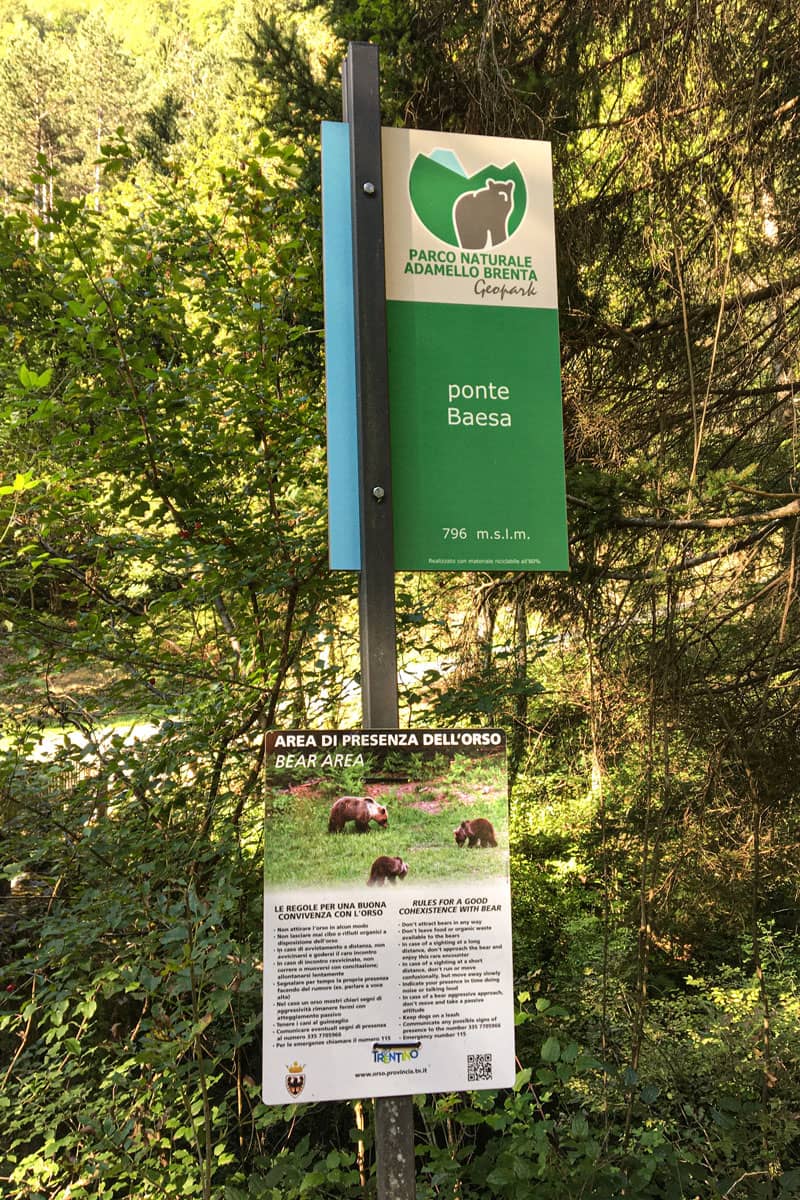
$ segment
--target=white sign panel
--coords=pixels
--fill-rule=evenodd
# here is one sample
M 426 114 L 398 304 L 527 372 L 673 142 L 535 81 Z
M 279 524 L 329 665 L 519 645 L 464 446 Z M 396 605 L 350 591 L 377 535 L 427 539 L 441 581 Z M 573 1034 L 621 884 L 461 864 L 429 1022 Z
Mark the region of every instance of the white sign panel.
M 551 151 L 547 142 L 388 128 L 382 130 L 387 300 L 557 309 L 557 292 Z
M 511 1086 L 515 1075 L 505 736 L 497 730 L 376 731 L 308 730 L 269 734 L 273 780 L 266 812 L 264 942 L 264 1102 L 300 1102 Z

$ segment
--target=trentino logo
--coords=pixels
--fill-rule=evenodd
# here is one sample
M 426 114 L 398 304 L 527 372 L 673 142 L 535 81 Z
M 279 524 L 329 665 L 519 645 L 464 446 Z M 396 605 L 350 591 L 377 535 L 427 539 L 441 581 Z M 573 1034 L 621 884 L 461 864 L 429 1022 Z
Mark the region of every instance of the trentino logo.
M 411 1061 L 419 1057 L 419 1049 L 414 1048 L 410 1049 L 396 1048 L 398 1049 L 390 1049 L 372 1050 L 374 1062 L 386 1065 Z
M 385 1065 L 407 1062 L 417 1059 L 420 1053 L 421 1041 L 403 1043 L 372 1043 L 373 1062 Z
M 426 229 L 441 241 L 460 249 L 481 250 L 499 245 L 509 239 L 520 225 L 525 213 L 527 196 L 524 178 L 516 162 L 511 162 L 502 168 L 490 164 L 469 178 L 456 154 L 452 149 L 436 149 L 429 155 L 419 154 L 412 165 L 409 177 L 409 192 L 414 211 Z

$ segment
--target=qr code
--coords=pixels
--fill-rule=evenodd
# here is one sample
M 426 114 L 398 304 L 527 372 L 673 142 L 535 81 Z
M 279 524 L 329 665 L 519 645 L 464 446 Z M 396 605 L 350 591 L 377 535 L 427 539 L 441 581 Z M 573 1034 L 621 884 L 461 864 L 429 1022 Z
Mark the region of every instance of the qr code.
M 467 1082 L 472 1083 L 491 1080 L 492 1076 L 492 1053 L 485 1054 L 467 1054 Z

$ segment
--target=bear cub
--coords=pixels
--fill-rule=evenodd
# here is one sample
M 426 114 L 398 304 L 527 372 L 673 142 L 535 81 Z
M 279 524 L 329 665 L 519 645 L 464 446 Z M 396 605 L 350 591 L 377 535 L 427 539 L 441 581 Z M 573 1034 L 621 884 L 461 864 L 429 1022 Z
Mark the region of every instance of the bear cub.
M 367 881 L 368 885 L 377 885 L 382 886 L 386 880 L 390 880 L 394 883 L 399 878 L 405 878 L 409 869 L 408 864 L 400 856 L 379 856 L 372 864 L 370 874 Z
M 458 846 L 463 846 L 467 841 L 470 847 L 494 847 L 498 845 L 492 823 L 486 818 L 477 818 L 473 820 L 464 820 L 454 831 L 455 840 Z

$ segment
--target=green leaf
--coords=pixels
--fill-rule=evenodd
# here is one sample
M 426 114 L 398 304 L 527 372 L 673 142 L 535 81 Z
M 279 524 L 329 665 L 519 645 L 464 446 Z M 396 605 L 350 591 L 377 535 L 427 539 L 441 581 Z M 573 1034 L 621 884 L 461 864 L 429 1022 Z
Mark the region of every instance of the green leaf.
M 326 1176 L 322 1171 L 316 1170 L 305 1174 L 300 1185 L 300 1194 L 304 1194 L 312 1189 L 317 1187 L 325 1182 Z
M 571 1124 L 571 1132 L 573 1137 L 581 1139 L 585 1139 L 589 1133 L 589 1125 L 586 1117 L 582 1114 L 576 1114 L 573 1118 Z
M 46 387 L 50 382 L 53 374 L 52 368 L 48 368 L 39 375 L 30 370 L 27 366 L 23 364 L 19 367 L 18 376 L 19 380 L 23 387 L 27 391 L 36 390 Z
M 485 1114 L 470 1108 L 466 1108 L 454 1115 L 454 1119 L 460 1124 L 466 1126 L 474 1126 L 484 1123 L 485 1119 Z
M 43 480 L 35 477 L 32 472 L 16 473 L 13 485 L 0 485 L 0 495 L 25 492 L 39 485 Z
M 546 1039 L 541 1048 L 540 1054 L 543 1061 L 548 1062 L 556 1062 L 559 1058 L 561 1054 L 561 1046 L 559 1041 L 555 1036 L 551 1036 Z

